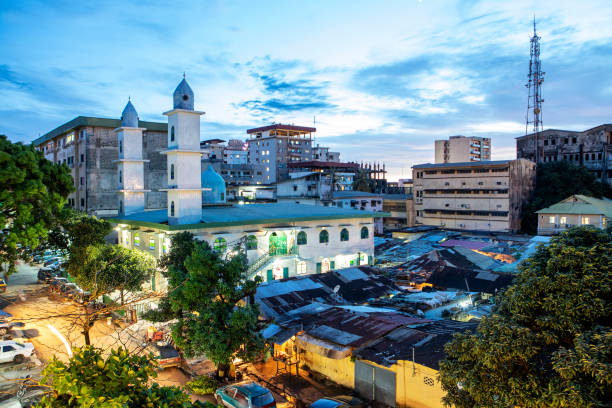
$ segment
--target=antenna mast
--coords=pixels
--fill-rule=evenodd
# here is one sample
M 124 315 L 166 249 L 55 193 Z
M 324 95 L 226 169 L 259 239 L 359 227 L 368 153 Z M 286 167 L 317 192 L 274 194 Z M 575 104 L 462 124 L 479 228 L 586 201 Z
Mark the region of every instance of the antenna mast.
M 539 162 L 538 142 L 540 133 L 543 131 L 542 116 L 542 101 L 543 103 L 541 88 L 544 78 L 545 72 L 541 71 L 540 48 L 540 38 L 537 34 L 535 17 L 534 15 L 533 27 L 534 31 L 530 41 L 530 58 L 528 79 L 528 83 L 525 85 L 528 89 L 528 100 L 526 116 L 526 136 L 530 132 L 530 124 L 535 138 L 535 164 Z

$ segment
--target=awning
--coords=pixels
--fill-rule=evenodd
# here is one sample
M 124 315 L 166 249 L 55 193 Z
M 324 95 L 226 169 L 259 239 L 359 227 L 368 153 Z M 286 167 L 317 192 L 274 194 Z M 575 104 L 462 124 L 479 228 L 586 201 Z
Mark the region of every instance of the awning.
M 310 336 L 307 334 L 302 334 L 297 336 L 296 343 L 299 347 L 307 351 L 326 357 L 339 360 L 351 355 L 351 348 L 338 345 Z

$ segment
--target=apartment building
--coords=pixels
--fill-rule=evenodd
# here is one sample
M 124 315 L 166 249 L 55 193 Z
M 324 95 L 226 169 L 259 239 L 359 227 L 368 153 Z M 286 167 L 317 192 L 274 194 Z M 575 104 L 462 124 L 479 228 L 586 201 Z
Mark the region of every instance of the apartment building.
M 596 176 L 598 180 L 612 184 L 612 128 L 612 124 L 603 124 L 584 131 L 575 131 L 551 129 L 545 130 L 538 135 L 530 134 L 516 138 L 517 158 L 524 158 L 535 162 L 539 164 L 554 161 L 566 160 L 584 166 Z
M 47 159 L 57 164 L 65 163 L 71 170 L 76 190 L 68 196 L 68 204 L 74 209 L 101 216 L 118 215 L 118 193 L 117 160 L 119 152 L 119 144 L 116 129 L 122 127 L 120 119 L 79 116 L 74 119 L 61 125 L 33 141 L 34 146 L 44 153 Z M 167 123 L 139 121 L 138 126 L 143 129 L 142 144 L 145 175 L 144 188 L 148 190 L 145 194 L 145 209 L 165 208 L 166 203 L 166 193 L 159 190 L 167 186 L 166 159 L 159 153 L 168 147 Z
M 317 128 L 280 124 L 271 125 L 246 130 L 251 139 L 247 140 L 249 164 L 253 166 L 254 175 L 253 182 L 257 184 L 274 184 L 280 181 L 288 179 L 288 163 L 312 160 L 312 140 Z
M 475 162 L 427 164 L 415 165 L 413 169 L 415 219 L 417 224 L 445 227 L 450 229 L 484 231 L 516 231 L 520 229 L 521 223 L 520 213 L 524 202 L 530 198 L 535 184 L 535 163 L 525 159 Z
M 313 160 L 327 162 L 340 162 L 339 155 L 340 157 L 340 152 L 330 152 L 329 147 L 320 147 L 318 143 L 313 149 Z
M 435 163 L 454 163 L 463 162 L 486 161 L 491 160 L 491 142 L 490 138 L 478 137 L 468 137 L 459 135 L 457 136 L 450 136 L 448 140 L 435 140 Z

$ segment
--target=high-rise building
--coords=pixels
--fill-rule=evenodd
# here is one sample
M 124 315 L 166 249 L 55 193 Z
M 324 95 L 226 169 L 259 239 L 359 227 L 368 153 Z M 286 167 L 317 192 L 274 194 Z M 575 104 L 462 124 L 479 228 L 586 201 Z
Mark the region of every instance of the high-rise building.
M 490 138 L 478 137 L 473 136 L 469 137 L 458 135 L 460 136 L 452 136 L 447 140 L 435 140 L 435 163 L 450 163 L 467 162 L 486 161 L 491 159 L 491 142 Z
M 253 183 L 258 184 L 273 184 L 288 178 L 288 163 L 312 160 L 312 140 L 317 128 L 278 124 L 250 129 L 246 131 L 251 139 L 247 140 L 249 156 L 249 162 L 254 168 Z

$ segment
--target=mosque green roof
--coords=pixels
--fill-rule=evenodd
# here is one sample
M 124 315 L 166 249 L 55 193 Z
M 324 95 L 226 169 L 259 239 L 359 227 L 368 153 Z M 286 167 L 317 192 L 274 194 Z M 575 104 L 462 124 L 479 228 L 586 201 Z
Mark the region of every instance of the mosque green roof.
M 212 206 L 203 208 L 202 213 L 202 223 L 196 224 L 168 225 L 167 209 L 148 211 L 110 219 L 108 220 L 117 224 L 125 224 L 148 227 L 170 231 L 178 230 L 214 228 L 229 226 L 284 223 L 304 221 L 330 220 L 337 219 L 364 218 L 384 217 L 391 215 L 383 212 L 375 212 L 310 205 L 303 205 L 291 203 L 270 203 L 266 204 L 245 204 Z

